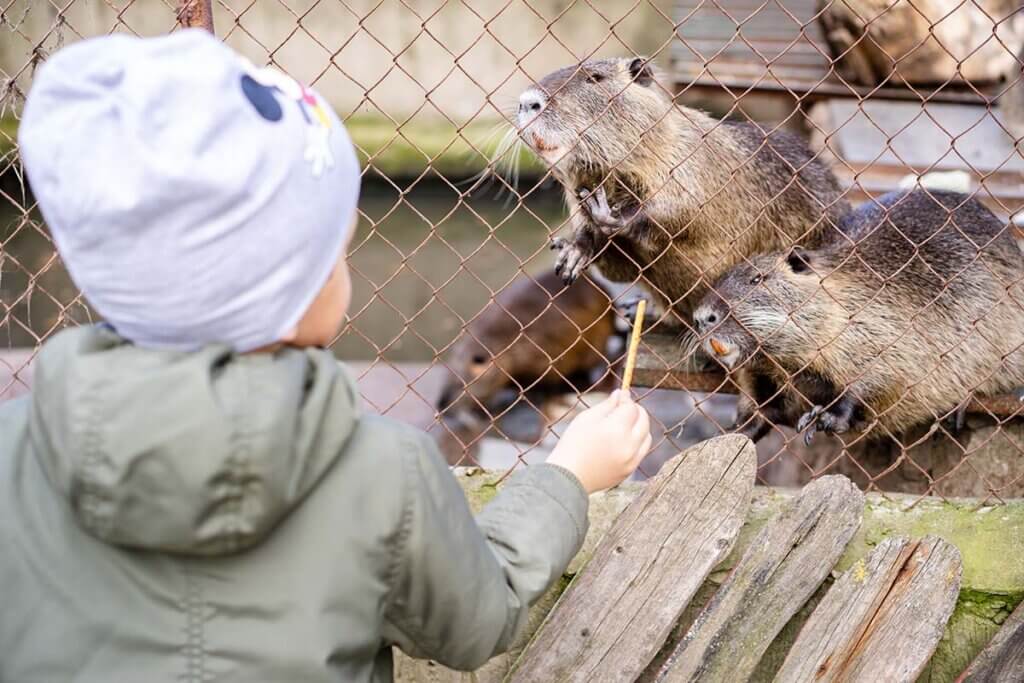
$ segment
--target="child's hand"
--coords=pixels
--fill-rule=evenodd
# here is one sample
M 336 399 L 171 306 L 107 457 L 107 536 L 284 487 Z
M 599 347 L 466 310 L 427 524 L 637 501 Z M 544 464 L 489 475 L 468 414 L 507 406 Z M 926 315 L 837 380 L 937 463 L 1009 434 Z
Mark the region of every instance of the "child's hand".
M 549 457 L 547 461 L 571 471 L 580 481 L 588 494 L 618 485 L 633 472 L 650 449 L 652 440 L 647 412 L 633 401 L 628 394 L 619 390 L 600 404 L 581 413 L 573 420 Z

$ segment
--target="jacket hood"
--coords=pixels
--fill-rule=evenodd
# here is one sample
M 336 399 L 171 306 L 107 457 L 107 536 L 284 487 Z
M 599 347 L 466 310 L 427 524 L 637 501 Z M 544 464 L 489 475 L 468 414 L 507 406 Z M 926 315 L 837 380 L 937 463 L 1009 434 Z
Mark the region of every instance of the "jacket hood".
M 192 353 L 149 350 L 133 346 L 105 327 L 89 326 L 64 331 L 45 344 L 36 362 L 29 435 L 52 485 L 68 502 L 79 524 L 95 537 L 115 545 L 193 555 L 214 555 L 235 552 L 258 542 L 315 487 L 340 454 L 358 419 L 357 388 L 329 351 L 287 349 L 274 353 L 238 355 L 225 346 L 211 346 Z

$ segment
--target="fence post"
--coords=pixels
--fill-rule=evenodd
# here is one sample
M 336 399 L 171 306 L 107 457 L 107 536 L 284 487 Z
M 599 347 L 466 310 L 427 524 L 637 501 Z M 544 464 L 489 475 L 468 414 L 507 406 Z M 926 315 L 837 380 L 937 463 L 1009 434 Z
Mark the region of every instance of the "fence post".
M 181 27 L 186 28 L 203 28 L 212 33 L 214 32 L 211 0 L 180 0 L 178 12 L 178 22 Z

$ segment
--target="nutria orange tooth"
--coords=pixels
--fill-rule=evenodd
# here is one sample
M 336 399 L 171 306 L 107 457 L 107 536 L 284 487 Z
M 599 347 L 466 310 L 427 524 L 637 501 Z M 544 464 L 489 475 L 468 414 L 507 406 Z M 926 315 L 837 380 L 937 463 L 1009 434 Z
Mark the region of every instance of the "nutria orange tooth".
M 712 348 L 717 355 L 722 356 L 726 355 L 728 352 L 728 348 L 723 344 L 716 339 L 712 337 L 709 341 Z

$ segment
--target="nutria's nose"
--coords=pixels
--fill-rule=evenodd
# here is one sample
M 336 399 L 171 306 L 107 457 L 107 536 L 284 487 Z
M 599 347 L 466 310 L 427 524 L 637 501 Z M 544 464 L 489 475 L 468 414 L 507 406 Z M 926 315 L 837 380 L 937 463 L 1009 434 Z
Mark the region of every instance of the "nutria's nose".
M 719 317 L 713 309 L 703 308 L 699 308 L 694 315 L 695 322 L 699 332 L 705 332 L 719 321 Z
M 519 100 L 519 112 L 522 114 L 538 114 L 545 104 L 545 97 L 539 90 L 531 88 L 522 93 Z

